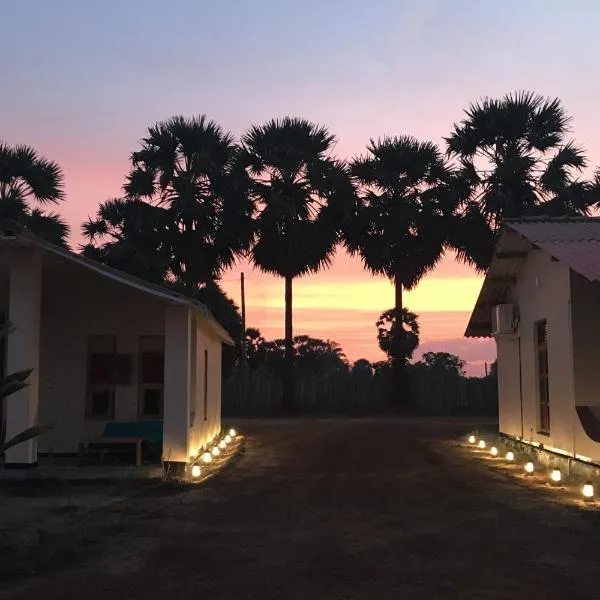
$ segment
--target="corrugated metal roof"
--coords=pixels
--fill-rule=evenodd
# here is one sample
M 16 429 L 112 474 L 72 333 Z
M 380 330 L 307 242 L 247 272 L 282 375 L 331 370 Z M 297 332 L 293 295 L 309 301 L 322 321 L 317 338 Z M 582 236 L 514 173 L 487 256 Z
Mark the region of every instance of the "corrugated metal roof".
M 531 249 L 535 247 L 541 248 L 576 272 L 592 281 L 600 281 L 600 218 L 591 217 L 559 218 L 540 217 L 517 220 L 507 220 L 498 242 L 478 299 L 465 333 L 466 337 L 491 337 L 491 311 L 493 306 L 510 300 L 510 292 L 517 279 Z
M 537 244 L 554 257 L 568 266 L 574 271 L 591 281 L 600 281 L 600 240 L 587 240 L 581 241 L 562 242 L 560 241 L 550 242 L 542 242 Z
M 515 230 L 534 243 L 554 242 L 595 241 L 600 241 L 600 218 L 594 217 L 556 218 L 540 218 L 535 219 L 507 220 L 505 225 Z

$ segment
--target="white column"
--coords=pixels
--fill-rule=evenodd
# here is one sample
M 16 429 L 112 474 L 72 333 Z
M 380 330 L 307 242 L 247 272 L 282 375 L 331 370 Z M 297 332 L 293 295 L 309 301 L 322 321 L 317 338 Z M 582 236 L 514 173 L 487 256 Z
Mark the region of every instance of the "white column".
M 29 249 L 17 249 L 11 257 L 10 272 L 9 311 L 8 320 L 12 326 L 12 330 L 7 339 L 7 374 L 29 369 L 34 369 L 29 378 L 27 387 L 7 397 L 6 402 L 6 440 L 11 438 L 24 430 L 37 424 L 38 408 L 39 355 L 42 263 L 40 253 Z M 7 465 L 24 466 L 35 464 L 37 460 L 37 439 L 32 439 L 13 447 L 6 452 L 5 461 Z
M 163 461 L 187 463 L 189 458 L 189 428 L 191 377 L 191 313 L 188 307 L 174 307 L 170 306 L 166 308 L 165 323 L 165 354 L 163 444 Z

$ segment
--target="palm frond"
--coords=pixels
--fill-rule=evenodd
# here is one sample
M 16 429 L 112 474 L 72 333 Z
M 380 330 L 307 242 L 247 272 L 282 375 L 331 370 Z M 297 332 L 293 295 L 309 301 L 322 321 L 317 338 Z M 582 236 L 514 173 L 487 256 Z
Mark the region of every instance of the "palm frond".
M 26 227 L 31 231 L 40 237 L 54 244 L 64 247 L 68 247 L 68 240 L 70 228 L 66 221 L 57 213 L 53 212 L 49 213 L 45 213 L 38 209 L 33 209 L 30 213 L 24 216 L 23 221 Z
M 0 454 L 11 448 L 17 445 L 41 435 L 54 428 L 56 426 L 52 424 L 53 425 L 39 425 L 28 428 L 0 445 Z
M 551 193 L 558 193 L 567 187 L 572 179 L 571 175 L 572 171 L 581 171 L 586 165 L 586 160 L 582 150 L 576 147 L 573 142 L 570 142 L 559 149 L 549 162 L 540 177 L 540 184 L 543 189 Z
M 590 184 L 575 178 L 586 165 L 584 154 L 573 142 L 564 143 L 570 120 L 558 98 L 547 98 L 529 91 L 520 91 L 508 94 L 499 99 L 486 98 L 470 106 L 463 121 L 455 125 L 453 133 L 446 139 L 448 155 L 456 158 L 459 166 L 453 186 L 461 200 L 464 217 L 457 221 L 453 244 L 460 258 L 483 269 L 492 254 L 497 232 L 504 219 L 537 214 L 586 214 L 594 200 Z M 469 237 L 468 226 L 480 234 Z M 474 211 L 479 211 L 480 216 L 474 217 Z
M 29 189 L 26 193 L 33 196 L 34 200 L 40 203 L 56 203 L 64 199 L 64 179 L 61 168 L 56 162 L 40 157 L 32 147 L 18 144 L 13 150 L 13 159 L 14 177 L 21 179 L 26 183 Z

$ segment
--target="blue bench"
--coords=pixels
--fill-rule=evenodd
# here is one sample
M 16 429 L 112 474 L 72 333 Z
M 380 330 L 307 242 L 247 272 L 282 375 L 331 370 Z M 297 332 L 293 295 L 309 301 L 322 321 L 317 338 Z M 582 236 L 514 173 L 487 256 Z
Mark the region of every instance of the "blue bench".
M 89 440 L 80 443 L 80 457 L 82 457 L 85 450 L 92 446 L 125 445 L 134 445 L 136 453 L 136 465 L 141 467 L 142 459 L 142 445 L 145 441 L 148 445 L 158 449 L 162 446 L 163 432 L 163 421 L 145 421 L 123 422 L 112 421 L 106 423 L 104 429 L 102 436 Z

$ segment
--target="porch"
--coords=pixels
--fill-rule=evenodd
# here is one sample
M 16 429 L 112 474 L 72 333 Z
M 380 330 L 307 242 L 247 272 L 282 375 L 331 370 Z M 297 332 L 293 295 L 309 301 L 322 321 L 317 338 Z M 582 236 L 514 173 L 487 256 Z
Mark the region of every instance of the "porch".
M 50 251 L 0 239 L 0 313 L 14 326 L 3 347 L 5 374 L 33 368 L 27 388 L 8 396 L 2 421 L 7 439 L 36 424 L 53 424 L 53 428 L 38 438 L 20 444 L 6 451 L 5 466 L 17 468 L 43 466 L 42 458 L 77 457 L 81 443 L 102 437 L 107 422 L 162 423 L 156 465 L 160 460 L 185 466 L 190 456 L 213 439 L 220 431 L 220 362 L 221 340 L 210 333 L 201 316 L 188 304 L 136 281 L 131 282 L 118 273 L 59 249 Z

